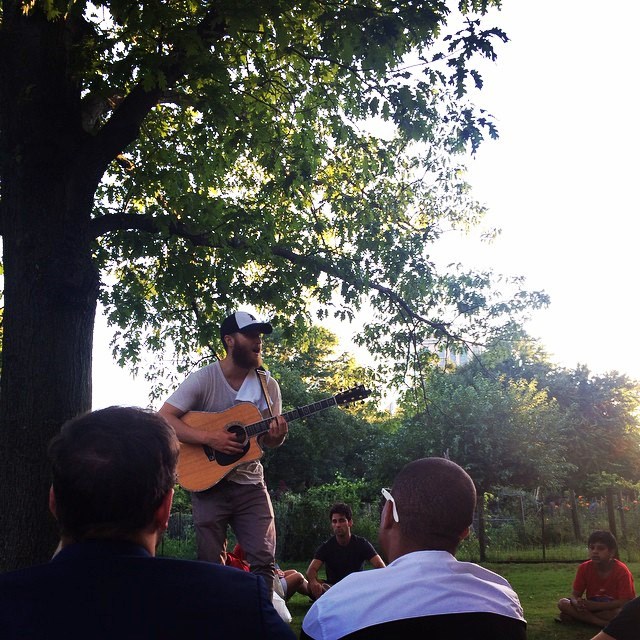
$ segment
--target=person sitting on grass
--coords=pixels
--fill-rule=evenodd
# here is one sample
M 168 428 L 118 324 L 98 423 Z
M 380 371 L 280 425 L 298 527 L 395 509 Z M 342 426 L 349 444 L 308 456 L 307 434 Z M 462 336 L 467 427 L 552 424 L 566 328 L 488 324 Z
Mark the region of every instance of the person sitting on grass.
M 627 566 L 617 559 L 617 543 L 615 538 L 609 531 L 593 531 L 589 537 L 588 544 L 590 559 L 579 566 L 573 584 L 572 595 L 568 598 L 562 598 L 558 603 L 560 614 L 556 620 L 560 622 L 579 621 L 597 626 L 603 627 L 616 616 L 624 605 L 635 597 L 635 593 L 632 575 Z
M 280 581 L 284 599 L 288 601 L 292 595 L 296 592 L 306 596 L 310 596 L 307 580 L 302 573 L 294 569 L 283 570 L 276 564 L 276 574 Z M 233 562 L 236 559 L 248 566 L 244 551 L 238 542 L 231 553 L 227 552 L 227 564 L 234 566 L 239 566 Z M 230 558 L 232 562 L 228 562 Z
M 369 541 L 364 538 L 351 533 L 353 523 L 351 507 L 344 503 L 336 503 L 329 508 L 329 518 L 334 535 L 317 548 L 306 572 L 311 599 L 316 600 L 330 587 L 338 582 L 351 573 L 363 570 L 365 561 L 369 562 L 373 568 L 385 568 L 385 563 Z M 318 572 L 324 564 L 326 572 L 326 581 L 318 580 Z

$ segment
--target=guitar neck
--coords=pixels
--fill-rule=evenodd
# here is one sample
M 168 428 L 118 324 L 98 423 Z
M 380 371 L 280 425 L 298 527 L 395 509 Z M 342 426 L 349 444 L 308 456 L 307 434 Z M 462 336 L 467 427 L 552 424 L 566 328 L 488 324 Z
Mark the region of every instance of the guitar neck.
M 291 422 L 300 418 L 303 418 L 330 407 L 337 406 L 337 402 L 334 396 L 302 407 L 299 407 L 285 413 L 281 414 L 287 422 Z M 270 417 L 259 422 L 246 426 L 245 429 L 248 437 L 253 437 L 269 431 L 269 426 L 274 417 Z

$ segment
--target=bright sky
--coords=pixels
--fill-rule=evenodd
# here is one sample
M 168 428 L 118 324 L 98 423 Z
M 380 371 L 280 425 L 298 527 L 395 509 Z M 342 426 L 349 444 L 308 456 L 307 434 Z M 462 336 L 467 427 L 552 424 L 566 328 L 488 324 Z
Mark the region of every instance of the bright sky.
M 497 119 L 501 139 L 485 144 L 470 167 L 474 194 L 491 209 L 486 223 L 504 230 L 494 246 L 468 262 L 492 267 L 494 271 L 525 276 L 530 289 L 544 289 L 551 297 L 551 307 L 538 313 L 526 329 L 543 343 L 556 363 L 569 367 L 585 363 L 594 374 L 617 370 L 640 380 L 640 356 L 636 347 L 636 281 L 640 264 L 637 240 L 640 235 L 640 208 L 638 196 L 640 129 L 635 122 L 638 68 L 637 26 L 640 22 L 640 4 L 635 0 L 505 0 L 500 22 L 511 41 L 500 48 L 498 62 L 484 75 L 485 83 L 480 100 Z
M 472 241 L 460 241 L 447 261 L 461 261 L 468 267 L 489 268 L 502 274 L 526 276 L 528 289 L 544 289 L 551 297 L 551 307 L 538 313 L 526 329 L 540 340 L 557 364 L 568 367 L 585 363 L 595 375 L 615 370 L 640 380 L 640 359 L 636 346 L 636 278 L 640 272 L 640 253 L 635 246 L 640 235 L 639 172 L 640 127 L 636 121 L 638 64 L 637 29 L 640 22 L 640 2 L 634 0 L 506 0 L 495 22 L 506 31 L 511 41 L 499 47 L 498 63 L 483 71 L 485 85 L 477 102 L 495 116 L 501 136 L 497 142 L 486 142 L 470 165 L 470 179 L 475 195 L 490 209 L 484 225 L 503 229 L 500 238 L 489 248 Z M 148 404 L 147 385 L 113 365 L 108 347 L 109 335 L 102 318 L 98 318 L 94 352 L 94 409 L 113 404 Z

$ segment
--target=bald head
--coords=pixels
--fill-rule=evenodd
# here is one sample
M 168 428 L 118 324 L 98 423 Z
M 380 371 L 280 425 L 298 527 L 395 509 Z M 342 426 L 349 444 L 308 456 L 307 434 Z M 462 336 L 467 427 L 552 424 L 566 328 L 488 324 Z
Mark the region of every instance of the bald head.
M 453 552 L 472 523 L 476 502 L 476 489 L 470 477 L 458 464 L 443 458 L 423 458 L 407 464 L 396 477 L 392 489 L 392 494 L 396 502 L 399 519 L 399 528 L 404 544 L 415 549 L 439 549 Z

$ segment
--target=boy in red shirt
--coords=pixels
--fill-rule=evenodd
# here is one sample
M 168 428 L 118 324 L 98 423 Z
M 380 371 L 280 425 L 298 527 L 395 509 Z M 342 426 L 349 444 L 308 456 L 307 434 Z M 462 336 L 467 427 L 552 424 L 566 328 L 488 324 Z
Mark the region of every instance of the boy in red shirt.
M 579 566 L 574 580 L 572 595 L 568 598 L 562 598 L 558 603 L 561 614 L 556 620 L 562 622 L 576 620 L 603 627 L 618 614 L 623 605 L 635 597 L 635 593 L 632 575 L 626 565 L 617 559 L 617 543 L 614 536 L 609 531 L 595 531 L 589 536 L 588 543 L 590 559 Z

